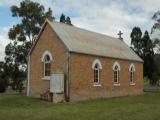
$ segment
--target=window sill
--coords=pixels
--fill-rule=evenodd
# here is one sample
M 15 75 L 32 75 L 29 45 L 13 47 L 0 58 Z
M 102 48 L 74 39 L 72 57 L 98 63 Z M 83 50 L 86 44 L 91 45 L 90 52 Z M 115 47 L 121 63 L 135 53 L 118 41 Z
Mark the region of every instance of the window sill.
M 135 85 L 135 83 L 130 83 L 131 86 Z
M 114 86 L 120 86 L 120 83 L 114 83 Z
M 98 87 L 99 86 L 100 88 L 101 84 L 93 84 L 94 87 Z
M 50 80 L 50 76 L 46 76 L 41 79 L 43 80 Z

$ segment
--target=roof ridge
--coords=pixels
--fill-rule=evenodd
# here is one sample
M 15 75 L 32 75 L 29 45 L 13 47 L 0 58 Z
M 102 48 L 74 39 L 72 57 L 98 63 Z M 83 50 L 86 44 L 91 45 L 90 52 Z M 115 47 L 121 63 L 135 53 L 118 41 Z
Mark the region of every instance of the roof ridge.
M 58 21 L 50 21 L 48 20 L 48 22 L 50 22 L 52 24 L 53 23 L 61 24 L 65 26 L 72 27 L 80 30 L 87 31 L 87 32 L 95 33 L 100 35 L 103 35 L 103 36 L 109 37 L 116 40 L 120 40 L 118 38 L 103 33 L 95 32 L 95 31 L 92 31 L 84 28 L 81 28 L 82 27 L 74 26 L 74 25 L 69 25 L 64 23 L 66 23 L 58 22 Z M 124 40 L 123 40 L 124 41 Z M 124 43 L 125 43 L 125 42 Z
M 69 51 L 82 53 L 87 54 L 94 54 L 98 56 L 104 56 L 108 57 L 124 59 L 129 60 L 138 61 L 143 62 L 143 61 L 128 45 L 124 42 L 116 38 L 92 31 L 91 31 L 81 28 L 75 26 L 71 26 L 63 23 L 60 23 L 56 21 L 48 21 L 48 23 L 56 33 L 64 44 L 66 45 Z

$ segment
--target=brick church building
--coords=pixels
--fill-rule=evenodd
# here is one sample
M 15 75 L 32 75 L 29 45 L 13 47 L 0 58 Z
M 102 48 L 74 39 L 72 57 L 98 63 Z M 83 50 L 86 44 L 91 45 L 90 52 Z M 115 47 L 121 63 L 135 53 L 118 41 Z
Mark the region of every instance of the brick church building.
M 56 93 L 59 95 L 64 95 L 64 101 L 76 101 L 89 99 L 110 97 L 132 95 L 138 95 L 143 94 L 143 63 L 142 59 L 137 56 L 122 40 L 101 34 L 82 29 L 69 25 L 53 21 L 46 20 L 42 28 L 29 53 L 28 58 L 28 82 L 27 95 L 29 96 L 38 97 L 48 89 L 50 89 L 51 85 L 51 79 L 52 74 L 62 74 L 64 83 L 63 85 L 64 89 L 62 92 Z M 53 81 L 53 86 L 55 86 L 54 83 Z

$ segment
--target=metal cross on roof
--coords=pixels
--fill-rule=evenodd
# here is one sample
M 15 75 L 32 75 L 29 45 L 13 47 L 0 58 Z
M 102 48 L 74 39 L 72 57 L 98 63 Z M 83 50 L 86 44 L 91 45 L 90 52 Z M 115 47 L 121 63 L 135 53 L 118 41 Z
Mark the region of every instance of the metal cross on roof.
M 123 40 L 122 35 L 123 34 L 120 30 L 119 33 L 116 35 L 118 35 L 120 40 Z

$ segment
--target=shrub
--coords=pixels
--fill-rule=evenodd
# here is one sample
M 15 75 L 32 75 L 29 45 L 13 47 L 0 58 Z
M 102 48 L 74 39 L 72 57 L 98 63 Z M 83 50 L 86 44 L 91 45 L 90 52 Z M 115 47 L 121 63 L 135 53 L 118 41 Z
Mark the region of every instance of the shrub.
M 1 79 L 0 82 L 0 93 L 2 93 L 6 91 L 6 89 L 7 85 L 5 80 Z

